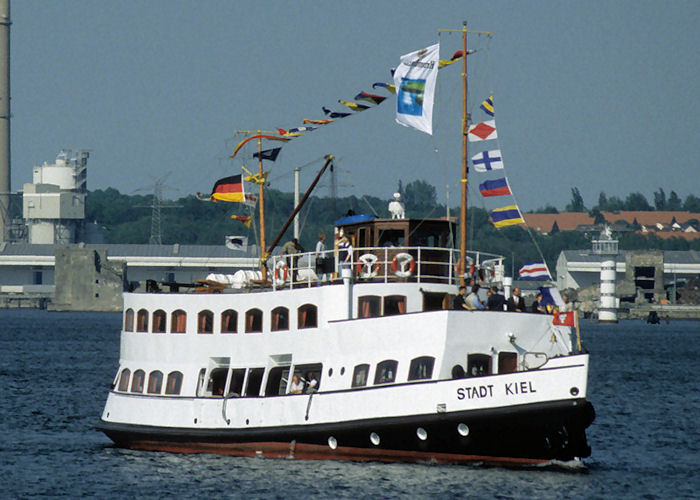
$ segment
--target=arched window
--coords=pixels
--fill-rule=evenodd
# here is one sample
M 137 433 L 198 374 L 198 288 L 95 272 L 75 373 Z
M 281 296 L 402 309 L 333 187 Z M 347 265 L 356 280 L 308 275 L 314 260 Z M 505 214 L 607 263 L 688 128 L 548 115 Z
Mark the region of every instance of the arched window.
M 184 310 L 179 309 L 171 312 L 171 324 L 170 333 L 186 333 L 186 322 L 187 316 Z
M 414 380 L 431 379 L 434 365 L 435 357 L 423 356 L 423 357 L 419 357 L 412 360 L 410 365 L 408 379 L 409 381 Z
M 127 331 L 133 331 L 134 327 L 134 313 L 133 309 L 130 308 L 126 310 L 124 318 L 124 330 Z
M 273 309 L 271 313 L 271 331 L 289 330 L 289 310 L 285 307 L 278 307 Z
M 362 296 L 358 298 L 358 318 L 364 318 L 377 317 L 381 315 L 381 299 L 379 296 L 369 295 L 367 296 Z
M 377 365 L 374 382 L 375 385 L 381 384 L 392 383 L 395 381 L 398 362 L 395 360 L 386 360 L 381 362 Z
M 133 375 L 131 387 L 131 392 L 139 393 L 143 392 L 144 387 L 145 371 L 138 369 L 140 370 L 135 371 Z
M 156 310 L 153 314 L 153 320 L 152 333 L 166 333 L 166 315 L 165 311 L 161 310 Z
M 125 392 L 127 392 L 129 387 L 129 381 L 130 375 L 131 373 L 129 369 L 126 368 L 122 370 L 118 386 L 118 391 Z
M 355 366 L 353 374 L 352 379 L 351 387 L 361 387 L 366 386 L 369 369 L 369 364 L 361 364 L 356 366 Z
M 261 309 L 254 308 L 247 311 L 245 321 L 245 329 L 246 333 L 253 333 L 262 331 L 262 321 L 263 317 Z
M 161 371 L 156 370 L 149 373 L 149 377 L 147 391 L 150 394 L 160 394 L 162 386 L 163 376 Z
M 399 295 L 394 295 L 390 296 L 384 296 L 384 316 L 403 314 L 406 312 L 406 297 Z
M 183 374 L 178 371 L 174 371 L 169 373 L 166 384 L 165 394 L 176 395 L 180 394 L 182 384 Z
M 304 304 L 298 308 L 298 329 L 310 328 L 314 328 L 318 326 L 317 315 L 317 307 L 312 304 Z
M 237 311 L 230 309 L 221 312 L 221 333 L 237 333 Z
M 207 334 L 213 333 L 213 313 L 208 310 L 203 310 L 198 313 L 198 333 Z
M 148 332 L 148 311 L 145 309 L 140 309 L 137 314 L 136 331 L 139 332 Z

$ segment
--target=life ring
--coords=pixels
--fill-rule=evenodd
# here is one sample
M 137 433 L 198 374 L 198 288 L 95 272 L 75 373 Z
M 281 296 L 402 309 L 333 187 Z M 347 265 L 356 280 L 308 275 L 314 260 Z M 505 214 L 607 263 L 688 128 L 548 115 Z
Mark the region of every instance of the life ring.
M 405 253 L 399 253 L 393 258 L 392 263 L 392 271 L 396 276 L 401 277 L 408 277 L 412 275 L 415 271 L 415 260 L 411 254 Z
M 277 286 L 284 284 L 287 280 L 288 276 L 288 267 L 284 261 L 285 260 L 280 260 L 275 264 L 274 273 L 274 279 Z
M 356 265 L 356 271 L 360 278 L 369 278 L 377 276 L 379 268 L 378 259 L 376 255 L 367 253 L 360 256 Z

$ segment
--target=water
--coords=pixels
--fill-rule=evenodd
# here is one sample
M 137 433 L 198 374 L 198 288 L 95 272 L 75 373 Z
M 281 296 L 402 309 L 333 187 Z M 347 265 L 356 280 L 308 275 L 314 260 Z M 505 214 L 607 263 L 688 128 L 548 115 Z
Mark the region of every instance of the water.
M 0 310 L 0 491 L 3 498 L 39 496 L 230 498 L 470 498 L 700 498 L 700 385 L 696 377 L 700 350 L 700 323 L 688 322 L 654 325 L 629 320 L 617 325 L 582 324 L 583 340 L 592 354 L 589 393 L 598 415 L 588 433 L 593 453 L 585 473 L 484 467 L 279 460 L 130 451 L 114 448 L 106 437 L 94 429 L 117 368 L 121 317 L 117 314 L 66 313 L 26 310 Z

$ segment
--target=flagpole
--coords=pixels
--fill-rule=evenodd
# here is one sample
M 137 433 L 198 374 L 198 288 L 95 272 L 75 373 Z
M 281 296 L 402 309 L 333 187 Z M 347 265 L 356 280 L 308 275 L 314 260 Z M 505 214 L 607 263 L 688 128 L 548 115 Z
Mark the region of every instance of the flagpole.
M 260 229 L 260 262 L 262 278 L 263 282 L 267 281 L 267 273 L 266 258 L 267 256 L 265 252 L 266 247 L 265 230 L 264 192 L 264 181 L 259 184 L 259 207 Z M 258 153 L 259 173 L 262 180 L 263 178 L 262 145 L 262 138 L 258 137 Z M 258 130 L 258 135 L 262 134 L 262 132 Z
M 467 135 L 468 127 L 467 98 L 468 93 L 467 74 L 467 34 L 466 21 L 463 21 L 462 34 L 463 49 L 462 66 L 462 97 L 463 101 L 462 112 L 462 176 L 461 181 L 460 238 L 460 264 L 458 268 L 462 271 L 460 275 L 460 285 L 465 287 L 466 255 L 466 242 L 467 208 L 468 156 L 468 139 Z

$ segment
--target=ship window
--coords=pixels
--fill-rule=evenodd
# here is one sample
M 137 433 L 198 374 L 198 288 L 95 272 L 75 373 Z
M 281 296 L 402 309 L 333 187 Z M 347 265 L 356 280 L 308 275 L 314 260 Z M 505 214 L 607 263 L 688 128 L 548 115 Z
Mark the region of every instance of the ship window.
M 229 309 L 222 312 L 221 317 L 221 333 L 237 333 L 237 311 Z
M 133 375 L 131 388 L 131 392 L 139 393 L 143 393 L 145 375 L 144 371 L 139 369 L 135 371 Z
M 251 309 L 246 312 L 245 329 L 246 333 L 262 332 L 262 320 L 263 318 L 261 309 Z
M 351 387 L 361 387 L 366 386 L 369 369 L 369 364 L 361 364 L 354 367 Z
M 431 379 L 434 365 L 435 357 L 424 356 L 412 360 L 409 370 L 408 380 L 418 380 Z
M 273 309 L 271 313 L 271 331 L 289 330 L 289 312 L 287 308 L 283 307 L 278 307 Z
M 152 333 L 166 333 L 166 315 L 165 311 L 161 310 L 156 310 L 153 314 L 153 322 Z
M 512 373 L 517 371 L 517 353 L 513 352 L 499 352 L 498 359 L 498 373 Z
M 165 393 L 166 394 L 176 395 L 180 394 L 182 385 L 183 375 L 180 371 L 174 371 L 169 373 L 166 384 Z
M 392 383 L 395 381 L 398 362 L 395 360 L 386 360 L 381 362 L 377 365 L 374 382 L 375 385 L 388 383 Z
M 209 334 L 213 333 L 213 315 L 212 311 L 207 310 L 203 310 L 198 313 L 198 333 Z
M 118 387 L 118 391 L 126 392 L 128 391 L 130 374 L 131 374 L 130 370 L 126 368 L 122 370 L 120 378 Z
M 269 370 L 265 392 L 265 396 L 285 395 L 287 384 L 289 376 L 289 369 L 288 365 L 283 367 L 275 367 Z
M 383 247 L 395 247 L 404 245 L 404 238 L 405 234 L 403 229 L 398 230 L 394 229 L 390 230 L 381 230 L 379 233 L 379 237 L 378 246 Z
M 139 332 L 148 332 L 148 311 L 144 309 L 140 309 L 137 314 L 136 330 Z
M 423 300 L 423 311 L 431 311 L 447 309 L 451 309 L 451 298 L 450 294 L 445 293 L 429 292 L 423 292 L 422 296 Z
M 319 363 L 312 363 L 314 364 L 294 365 L 294 374 L 298 375 L 304 383 L 304 392 L 307 393 L 318 391 L 320 387 L 323 370 L 323 365 Z M 309 385 L 312 378 L 316 380 L 316 384 L 312 387 Z
M 150 371 L 148 382 L 147 392 L 150 394 L 160 394 L 162 386 L 163 375 L 161 371 L 156 370 L 151 372 Z
M 184 310 L 179 309 L 172 312 L 171 317 L 171 333 L 186 333 L 186 320 L 187 316 Z
M 124 324 L 124 330 L 127 331 L 133 331 L 134 325 L 134 313 L 133 309 L 129 308 L 130 309 L 127 309 L 125 313 Z
M 467 358 L 467 377 L 474 377 L 483 376 L 491 374 L 491 356 L 486 354 L 469 354 Z
M 369 295 L 371 296 L 362 296 L 358 298 L 358 318 L 364 318 L 377 317 L 381 315 L 381 298 L 378 296 Z
M 264 368 L 252 368 L 248 370 L 248 376 L 246 388 L 246 397 L 258 397 L 260 394 L 260 390 L 264 373 Z
M 207 392 L 214 396 L 223 396 L 228 372 L 228 368 L 216 368 L 211 371 L 210 376 L 207 387 Z
M 304 304 L 298 308 L 298 329 L 309 328 L 313 328 L 317 327 L 317 307 L 312 304 Z
M 204 389 L 204 385 L 206 372 L 206 368 L 201 368 L 198 377 L 197 383 L 196 394 L 198 397 L 201 396 Z
M 231 372 L 229 387 L 227 396 L 240 397 L 243 391 L 243 384 L 245 376 L 245 369 L 232 369 Z
M 406 313 L 406 297 L 398 295 L 393 295 L 384 297 L 384 315 L 386 316 L 402 314 Z

